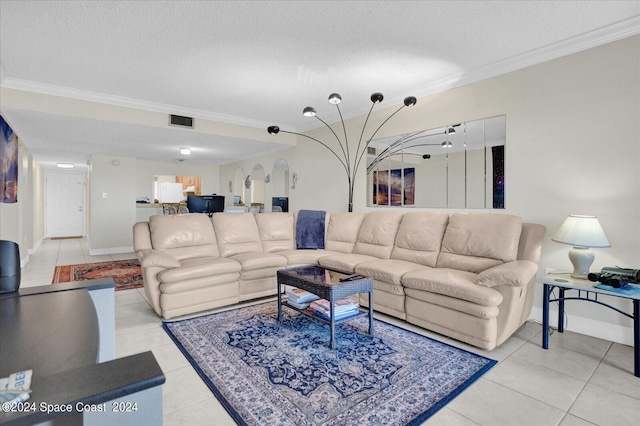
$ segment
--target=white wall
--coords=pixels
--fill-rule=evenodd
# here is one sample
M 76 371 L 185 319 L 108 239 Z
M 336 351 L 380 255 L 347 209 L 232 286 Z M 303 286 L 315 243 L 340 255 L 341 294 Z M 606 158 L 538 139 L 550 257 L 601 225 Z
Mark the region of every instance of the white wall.
M 44 235 L 44 175 L 43 170 L 20 139 L 18 134 L 19 141 L 18 150 L 18 176 L 19 182 L 17 203 L 0 203 L 0 239 L 13 241 L 19 244 L 21 261 L 24 266 L 28 261 L 29 257 L 39 245 Z
M 225 195 L 225 206 L 233 205 L 233 193 L 229 189 L 229 181 L 232 181 L 232 189 L 236 171 L 239 168 L 243 170 L 245 180 L 247 175 L 252 173 L 253 168 L 257 163 L 263 166 L 265 175 L 269 174 L 274 176 L 273 169 L 274 165 L 278 159 L 284 159 L 287 163 L 289 167 L 289 180 L 288 184 L 289 188 L 289 208 L 292 212 L 292 200 L 295 200 L 300 191 L 297 189 L 291 189 L 291 176 L 296 170 L 291 167 L 294 160 L 296 148 L 285 149 L 268 155 L 232 163 L 220 166 L 221 195 Z M 281 196 L 283 182 L 273 181 L 264 185 L 265 212 L 271 212 L 271 199 L 275 196 Z M 250 190 L 245 188 L 242 200 L 248 206 L 251 200 Z M 245 183 L 242 183 L 243 188 Z
M 202 177 L 202 190 L 204 194 L 219 192 L 219 171 L 218 166 L 136 160 L 128 157 L 100 156 L 93 156 L 91 160 L 91 171 L 87 175 L 87 224 L 86 228 L 89 239 L 89 246 L 91 254 L 105 254 L 131 251 L 133 246 L 131 229 L 136 220 L 136 209 L 135 198 L 152 195 L 153 181 L 153 174 L 196 175 Z M 19 186 L 18 203 L 12 204 L 0 203 L 0 239 L 15 241 L 19 243 L 22 263 L 28 262 L 28 255 L 35 252 L 44 238 L 44 170 L 21 142 L 19 148 Z M 121 163 L 116 167 L 110 162 L 117 158 Z M 102 192 L 107 192 L 107 199 L 102 198 Z
M 188 163 L 147 161 L 128 157 L 100 156 L 95 154 L 91 158 L 90 179 L 89 177 L 90 194 L 89 245 L 91 254 L 104 254 L 133 251 L 132 227 L 139 218 L 135 200 L 142 197 L 153 197 L 153 175 L 172 175 L 201 176 L 202 194 L 216 193 L 219 191 L 218 166 Z M 119 159 L 119 165 L 113 166 L 112 159 Z M 106 199 L 102 198 L 104 192 L 108 193 Z M 144 210 L 151 213 L 156 211 Z
M 133 184 L 136 180 L 136 158 L 98 155 L 92 155 L 90 159 L 90 182 L 89 249 L 91 254 L 106 254 L 133 251 L 132 229 L 135 222 L 135 200 L 136 188 Z M 117 160 L 114 165 L 113 160 Z
M 526 221 L 540 223 L 548 228 L 540 261 L 541 271 L 546 267 L 569 270 L 571 266 L 567 257 L 570 247 L 549 241 L 568 214 L 590 214 L 598 217 L 612 245 L 609 249 L 595 249 L 596 257 L 592 270 L 598 270 L 604 266 L 618 265 L 636 268 L 640 265 L 640 38 L 636 36 L 552 61 L 419 99 L 416 106 L 403 110 L 390 120 L 375 138 L 395 135 L 506 114 L 506 209 L 487 211 L 519 215 Z M 348 189 L 344 172 L 332 154 L 316 143 L 300 137 L 289 167 L 300 176 L 298 188 L 292 192 L 290 208 L 321 209 L 329 211 L 346 211 Z M 585 303 L 569 303 L 566 307 L 570 317 L 582 317 L 629 326 L 631 321 L 614 312 Z M 366 207 L 365 166 L 361 164 L 356 183 L 354 211 L 373 210 Z M 359 117 L 346 121 L 350 140 L 357 142 L 365 117 Z M 399 106 L 392 106 L 369 119 L 369 134 Z M 320 128 L 306 133 L 324 141 L 332 140 L 328 130 Z M 614 299 L 612 303 L 630 310 L 630 303 Z M 542 305 L 539 291 L 535 303 Z
M 33 252 L 40 244 L 44 237 L 44 187 L 45 189 L 44 171 L 37 161 L 33 158 L 31 159 L 32 193 L 32 204 L 33 208 L 31 220 L 31 224 L 33 229 L 32 234 L 32 245 L 30 245 L 30 251 Z

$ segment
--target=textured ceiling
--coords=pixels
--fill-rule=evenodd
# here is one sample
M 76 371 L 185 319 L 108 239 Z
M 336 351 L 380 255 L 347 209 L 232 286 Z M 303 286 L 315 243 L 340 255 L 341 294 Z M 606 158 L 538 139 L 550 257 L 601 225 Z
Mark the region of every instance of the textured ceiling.
M 264 128 L 268 123 L 299 130 L 309 126 L 300 113 L 305 106 L 313 105 L 329 120 L 335 119 L 325 100 L 330 92 L 343 95 L 342 112 L 347 117 L 367 112 L 372 91 L 384 92 L 387 107 L 408 95 L 423 96 L 454 85 L 492 76 L 637 33 L 640 1 L 263 1 L 0 1 L 0 61 L 3 87 L 24 89 L 162 112 L 166 112 Z M 89 153 L 122 154 L 123 144 L 131 155 L 141 159 L 174 160 L 177 130 L 62 116 L 53 111 L 37 113 L 4 106 L 2 112 L 37 158 L 50 159 L 58 152 L 80 157 Z M 279 144 L 236 140 L 203 134 L 193 136 L 194 145 L 201 148 L 199 160 L 220 164 L 284 148 Z

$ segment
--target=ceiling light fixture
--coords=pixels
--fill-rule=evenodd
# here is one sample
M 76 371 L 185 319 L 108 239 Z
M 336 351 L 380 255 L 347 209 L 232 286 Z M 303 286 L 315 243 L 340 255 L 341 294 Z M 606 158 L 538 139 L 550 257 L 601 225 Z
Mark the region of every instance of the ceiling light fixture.
M 190 148 L 186 147 L 182 147 L 184 148 L 180 148 L 180 154 L 183 155 L 190 155 L 191 151 Z
M 386 122 L 403 108 L 412 106 L 417 103 L 417 99 L 412 96 L 406 97 L 403 102 L 403 105 L 390 115 L 373 133 L 363 145 L 362 141 L 368 120 L 376 103 L 380 103 L 384 98 L 383 93 L 375 92 L 370 97 L 372 104 L 364 123 L 355 153 L 351 153 L 347 137 L 346 127 L 339 106 L 342 100 L 341 96 L 337 93 L 333 93 L 328 97 L 329 103 L 336 105 L 341 120 L 344 133 L 344 142 L 340 139 L 332 128 L 325 121 L 318 117 L 315 108 L 309 106 L 303 109 L 303 115 L 307 117 L 315 117 L 325 125 L 329 129 L 336 139 L 340 148 L 341 155 L 325 143 L 313 137 L 299 133 L 281 130 L 278 126 L 269 126 L 267 129 L 268 133 L 275 135 L 280 132 L 292 134 L 305 137 L 319 143 L 330 151 L 336 157 L 343 167 L 347 176 L 349 190 L 348 203 L 348 211 L 353 212 L 353 199 L 355 179 L 357 175 L 357 171 L 369 143 Z
M 68 163 L 57 163 L 57 167 L 60 168 L 68 168 L 66 169 L 74 168 L 74 164 Z

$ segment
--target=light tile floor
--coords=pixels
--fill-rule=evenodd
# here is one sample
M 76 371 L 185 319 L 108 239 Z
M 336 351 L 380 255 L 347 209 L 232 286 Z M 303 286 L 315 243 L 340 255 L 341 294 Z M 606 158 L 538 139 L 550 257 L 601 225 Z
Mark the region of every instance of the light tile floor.
M 596 425 L 640 425 L 640 379 L 633 376 L 633 348 L 603 340 L 569 332 L 551 334 L 549 351 L 541 349 L 541 325 L 529 322 L 497 349 L 487 352 L 421 329 L 380 314 L 378 318 L 499 361 L 498 365 L 431 418 L 424 424 L 431 425 L 554 425 L 573 426 Z M 116 354 L 120 357 L 148 350 L 152 350 L 166 376 L 166 382 L 163 388 L 164 425 L 233 425 L 233 421 L 161 327 L 161 321 L 146 302 L 143 289 L 116 292 Z M 45 240 L 23 269 L 21 287 L 51 284 L 55 265 L 62 265 L 134 258 L 134 254 L 99 256 L 89 256 L 86 239 L 71 239 L 67 240 Z

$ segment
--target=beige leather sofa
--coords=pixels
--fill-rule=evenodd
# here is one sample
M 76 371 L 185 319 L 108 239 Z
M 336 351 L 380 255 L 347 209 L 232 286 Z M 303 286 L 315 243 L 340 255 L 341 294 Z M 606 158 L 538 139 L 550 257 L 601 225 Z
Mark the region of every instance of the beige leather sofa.
M 276 271 L 281 268 L 314 263 L 338 271 L 359 273 L 374 278 L 374 309 L 422 327 L 484 349 L 492 349 L 503 342 L 526 321 L 531 311 L 538 262 L 545 229 L 543 225 L 524 223 L 518 216 L 484 213 L 400 212 L 386 210 L 367 213 L 326 213 L 325 250 L 298 250 L 295 246 L 296 213 L 215 213 L 211 219 L 201 214 L 155 216 L 134 226 L 134 247 L 141 264 L 146 295 L 157 314 L 167 319 L 252 299 L 276 294 Z M 359 303 L 366 306 L 369 300 L 363 295 Z

